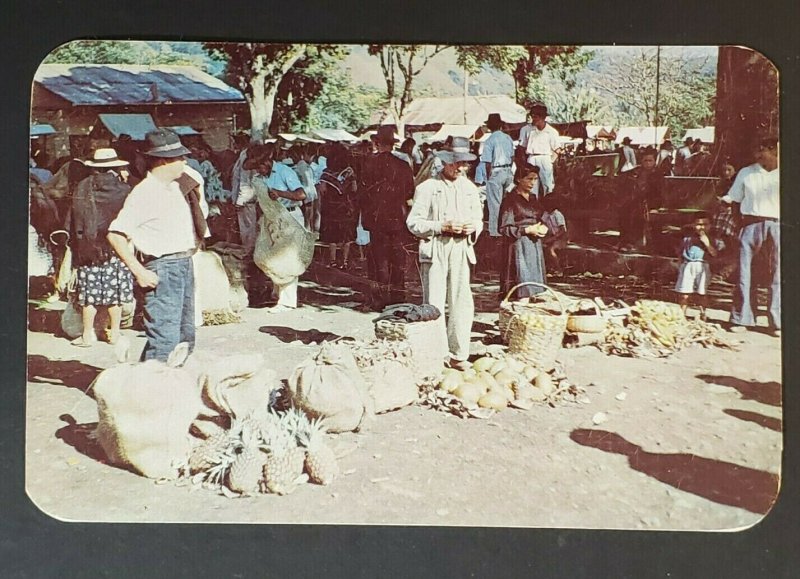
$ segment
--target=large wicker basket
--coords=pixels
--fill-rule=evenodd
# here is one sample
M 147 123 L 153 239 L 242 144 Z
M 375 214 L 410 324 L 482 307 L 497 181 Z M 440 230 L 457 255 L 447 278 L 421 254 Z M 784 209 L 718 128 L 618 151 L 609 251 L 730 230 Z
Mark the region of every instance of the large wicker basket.
M 580 300 L 579 305 L 587 304 L 595 309 L 595 314 L 582 314 L 570 313 L 568 317 L 566 328 L 569 332 L 578 333 L 600 333 L 604 331 L 607 325 L 607 321 L 596 303 L 590 300 Z
M 413 358 L 413 368 L 416 378 L 421 379 L 440 375 L 444 367 L 444 363 L 449 351 L 446 332 L 445 318 L 442 314 L 436 320 L 413 322 L 394 321 L 385 319 L 377 321 L 374 325 L 375 338 L 393 341 L 405 341 L 410 345 Z
M 500 312 L 501 335 L 508 345 L 508 352 L 518 358 L 533 366 L 546 371 L 553 368 L 557 356 L 561 348 L 568 318 L 565 308 L 558 295 L 546 285 L 527 281 L 512 288 L 501 303 Z M 558 307 L 558 312 L 542 303 L 509 302 L 509 298 L 514 291 L 525 285 L 535 285 L 543 288 L 552 294 Z

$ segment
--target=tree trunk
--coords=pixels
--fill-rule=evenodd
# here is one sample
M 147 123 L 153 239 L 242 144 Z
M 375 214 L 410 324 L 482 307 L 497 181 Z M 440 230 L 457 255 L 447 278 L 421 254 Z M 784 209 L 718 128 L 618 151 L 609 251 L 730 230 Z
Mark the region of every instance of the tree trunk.
M 267 95 L 265 90 L 266 78 L 266 73 L 261 73 L 254 76 L 251 81 L 252 93 L 247 97 L 251 118 L 251 142 L 263 142 L 271 120 L 273 104 L 267 102 Z

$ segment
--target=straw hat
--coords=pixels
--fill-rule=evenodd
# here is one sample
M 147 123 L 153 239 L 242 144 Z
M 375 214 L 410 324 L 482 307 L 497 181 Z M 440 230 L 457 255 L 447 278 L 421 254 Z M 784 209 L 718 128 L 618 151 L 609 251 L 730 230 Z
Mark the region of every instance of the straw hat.
M 100 148 L 94 151 L 93 158 L 88 160 L 84 161 L 84 165 L 92 167 L 120 167 L 129 165 L 129 163 L 119 158 L 116 151 L 112 148 Z

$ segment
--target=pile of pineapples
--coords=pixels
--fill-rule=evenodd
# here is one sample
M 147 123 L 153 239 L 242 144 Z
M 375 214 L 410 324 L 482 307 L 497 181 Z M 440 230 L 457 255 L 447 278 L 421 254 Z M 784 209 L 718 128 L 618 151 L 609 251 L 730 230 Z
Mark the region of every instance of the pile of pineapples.
M 330 484 L 340 472 L 333 450 L 326 444 L 326 429 L 321 419 L 310 420 L 302 411 L 292 408 L 280 413 L 270 409 L 240 419 L 232 419 L 230 429 L 219 427 L 193 448 L 182 470 L 182 475 L 191 479 L 192 483 L 218 490 L 227 496 L 248 495 L 258 493 L 290 494 L 299 486 L 307 482 L 324 485 Z

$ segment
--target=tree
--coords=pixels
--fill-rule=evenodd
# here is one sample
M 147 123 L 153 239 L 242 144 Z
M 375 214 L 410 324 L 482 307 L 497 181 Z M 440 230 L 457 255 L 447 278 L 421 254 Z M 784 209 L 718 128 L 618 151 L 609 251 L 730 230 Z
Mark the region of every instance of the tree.
M 171 43 L 163 42 L 151 43 L 140 41 L 113 41 L 75 40 L 58 47 L 45 58 L 44 63 L 77 64 L 123 64 L 146 65 L 194 65 L 205 69 L 206 63 L 203 55 L 191 54 L 176 50 Z M 187 46 L 191 43 L 181 43 Z
M 399 134 L 404 137 L 404 125 L 402 121 L 402 117 L 408 104 L 413 100 L 413 83 L 416 78 L 432 58 L 447 48 L 447 45 L 395 45 L 373 44 L 368 46 L 369 55 L 378 56 L 386 84 L 386 95 L 389 111 Z
M 596 86 L 609 99 L 620 122 L 648 126 L 660 125 L 669 127 L 672 135 L 682 135 L 685 129 L 713 124 L 713 105 L 715 94 L 715 81 L 713 72 L 709 72 L 707 59 L 689 59 L 681 52 L 662 51 L 658 66 L 657 49 L 641 48 L 636 52 L 616 58 L 597 74 Z M 656 111 L 656 82 L 657 76 L 659 80 L 658 111 Z
M 281 81 L 298 60 L 305 55 L 308 48 L 307 44 L 279 44 L 212 42 L 203 45 L 213 58 L 220 58 L 227 61 L 225 76 L 227 81 L 240 89 L 245 96 L 250 110 L 251 120 L 251 141 L 261 142 L 269 132 L 275 107 L 275 101 Z

